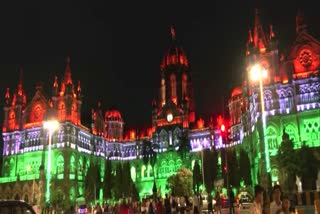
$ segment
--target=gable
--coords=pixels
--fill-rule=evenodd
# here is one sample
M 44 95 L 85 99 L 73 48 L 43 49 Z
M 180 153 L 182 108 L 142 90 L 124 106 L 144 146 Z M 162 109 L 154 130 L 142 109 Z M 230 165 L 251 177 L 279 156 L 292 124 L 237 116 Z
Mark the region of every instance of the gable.
M 320 53 L 320 42 L 312 36 L 306 32 L 304 31 L 299 34 L 296 39 L 290 51 L 289 57 L 288 58 L 292 63 L 294 67 L 294 73 L 301 73 L 301 74 L 319 69 Z
M 39 90 L 37 90 L 34 96 L 30 102 L 27 106 L 23 116 L 24 117 L 25 125 L 27 125 L 27 127 L 29 123 L 35 124 L 33 123 L 42 123 L 45 114 L 49 106 L 48 101 L 44 94 Z

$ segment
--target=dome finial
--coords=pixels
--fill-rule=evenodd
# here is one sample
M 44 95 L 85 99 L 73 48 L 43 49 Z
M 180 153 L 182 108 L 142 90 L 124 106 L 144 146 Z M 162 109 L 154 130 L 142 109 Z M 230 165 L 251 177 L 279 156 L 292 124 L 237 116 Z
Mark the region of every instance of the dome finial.
M 171 26 L 170 31 L 171 29 L 171 34 L 172 40 L 175 40 L 175 31 L 173 26 Z

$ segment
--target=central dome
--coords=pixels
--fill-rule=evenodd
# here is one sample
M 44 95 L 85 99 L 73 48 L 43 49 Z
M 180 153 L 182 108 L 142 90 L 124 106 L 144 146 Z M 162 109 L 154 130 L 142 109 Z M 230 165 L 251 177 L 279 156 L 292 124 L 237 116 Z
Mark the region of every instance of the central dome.
M 186 54 L 182 47 L 178 46 L 177 42 L 175 38 L 175 33 L 173 27 L 171 27 L 171 33 L 172 43 L 162 60 L 160 67 L 161 71 L 165 69 L 167 66 L 174 65 L 182 65 L 187 67 L 188 65 L 188 60 L 186 56 Z
M 111 110 L 107 110 L 105 114 L 105 120 L 110 121 L 123 121 L 121 115 L 119 111 L 115 109 L 109 109 Z

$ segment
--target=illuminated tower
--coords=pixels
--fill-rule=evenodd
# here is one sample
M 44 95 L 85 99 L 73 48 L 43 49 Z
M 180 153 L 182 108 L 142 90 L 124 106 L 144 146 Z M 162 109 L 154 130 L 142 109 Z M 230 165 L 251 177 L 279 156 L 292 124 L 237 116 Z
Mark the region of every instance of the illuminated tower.
M 10 95 L 9 89 L 8 87 L 5 96 L 4 114 L 5 113 L 3 128 L 3 131 L 9 131 L 18 130 L 22 129 L 23 125 L 23 110 L 25 109 L 27 101 L 26 100 L 26 95 L 23 88 L 22 78 L 23 80 L 22 74 L 22 70 L 20 70 L 20 75 L 18 85 L 16 90 L 13 94 L 12 101 Z
M 107 135 L 107 139 L 110 141 L 121 141 L 123 138 L 123 128 L 124 122 L 119 111 L 115 109 L 111 109 L 105 112 L 105 122 Z
M 188 128 L 190 123 L 195 121 L 193 93 L 189 63 L 185 51 L 180 47 L 176 38 L 174 29 L 171 26 L 171 44 L 162 60 L 160 68 L 161 74 L 159 100 L 157 105 L 154 101 L 153 104 L 153 127 L 156 128 L 166 125 L 179 124 L 184 128 Z
M 76 89 L 71 77 L 71 72 L 70 59 L 68 56 L 64 76 L 60 84 L 60 90 L 59 87 L 57 77 L 55 78 L 52 91 L 52 95 L 53 105 L 55 109 L 57 109 L 59 121 L 70 121 L 76 125 L 81 124 L 81 103 L 82 105 L 81 97 L 81 93 L 80 80 Z

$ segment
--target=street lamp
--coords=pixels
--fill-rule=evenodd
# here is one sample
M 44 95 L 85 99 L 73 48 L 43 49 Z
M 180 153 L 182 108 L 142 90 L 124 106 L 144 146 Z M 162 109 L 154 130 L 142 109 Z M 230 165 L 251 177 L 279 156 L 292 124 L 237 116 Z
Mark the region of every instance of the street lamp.
M 265 168 L 267 173 L 270 172 L 270 164 L 268 147 L 267 142 L 265 139 L 266 123 L 265 111 L 265 107 L 263 93 L 263 79 L 267 78 L 268 76 L 267 70 L 260 65 L 258 64 L 252 66 L 250 72 L 250 76 L 252 81 L 259 81 L 260 95 L 261 110 L 262 122 L 262 136 L 264 148 Z
M 47 172 L 47 176 L 46 193 L 46 202 L 49 203 L 50 201 L 50 189 L 51 171 L 51 147 L 52 135 L 57 128 L 58 130 L 59 125 L 58 121 L 54 120 L 48 120 L 50 121 L 45 121 L 43 124 L 43 128 L 48 130 L 49 131 L 49 135 L 48 152 L 48 159 Z

